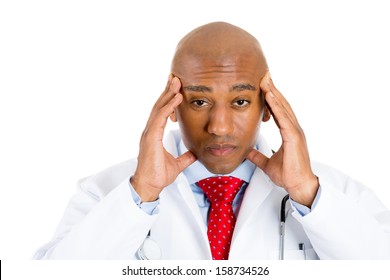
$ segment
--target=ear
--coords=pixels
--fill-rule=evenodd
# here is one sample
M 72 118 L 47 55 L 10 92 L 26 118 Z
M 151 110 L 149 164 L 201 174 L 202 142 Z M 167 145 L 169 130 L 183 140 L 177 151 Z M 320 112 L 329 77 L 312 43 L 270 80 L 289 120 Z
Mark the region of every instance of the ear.
M 176 108 L 171 114 L 170 116 L 170 120 L 173 122 L 177 122 L 176 112 Z
M 265 105 L 267 106 L 265 106 L 262 120 L 263 122 L 267 122 L 270 119 L 271 115 L 270 111 L 268 107 L 268 104 Z
M 269 106 L 265 99 L 265 96 L 262 89 L 260 89 L 261 103 L 264 107 L 263 112 L 262 122 L 266 122 L 270 119 L 271 115 L 271 110 L 270 112 Z
M 271 117 L 271 110 L 270 112 L 269 106 L 266 101 L 265 98 L 264 92 L 266 92 L 270 90 L 269 87 L 268 80 L 271 79 L 270 73 L 268 68 L 267 68 L 265 73 L 261 79 L 259 87 L 260 87 L 261 101 L 264 106 L 264 110 L 263 114 L 262 121 L 265 122 L 269 121 Z

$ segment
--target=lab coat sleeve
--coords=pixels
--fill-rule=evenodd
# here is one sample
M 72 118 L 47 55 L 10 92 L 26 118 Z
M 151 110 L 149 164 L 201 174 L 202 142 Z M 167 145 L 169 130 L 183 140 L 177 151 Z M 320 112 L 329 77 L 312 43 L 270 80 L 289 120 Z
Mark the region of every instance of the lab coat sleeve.
M 145 239 L 158 214 L 158 206 L 153 215 L 149 215 L 142 210 L 133 200 L 130 188 L 129 181 L 130 175 L 118 185 L 114 187 L 107 187 L 111 182 L 101 182 L 102 180 L 91 179 L 83 180 L 79 185 L 79 190 L 69 203 L 52 241 L 40 248 L 34 255 L 34 259 L 135 259 L 137 250 Z M 105 190 L 102 184 L 107 188 Z
M 371 190 L 359 183 L 346 176 L 335 174 L 336 171 L 328 171 L 327 174 L 319 174 L 319 178 L 321 186 L 321 195 L 316 206 L 311 213 L 303 216 L 296 212 L 292 214 L 302 225 L 314 248 L 320 259 L 390 259 L 390 213 Z

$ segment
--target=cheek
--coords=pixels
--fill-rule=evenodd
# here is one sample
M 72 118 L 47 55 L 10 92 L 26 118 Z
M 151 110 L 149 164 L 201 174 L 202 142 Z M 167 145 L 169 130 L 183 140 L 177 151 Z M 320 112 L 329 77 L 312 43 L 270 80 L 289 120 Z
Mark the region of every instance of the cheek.
M 186 104 L 180 104 L 176 110 L 177 119 L 181 128 L 187 130 L 191 130 L 196 129 L 200 121 L 199 118 L 199 114 L 195 114 Z
M 182 136 L 183 141 L 187 148 L 192 149 L 196 149 L 197 145 L 201 140 L 203 134 L 204 128 L 203 130 L 204 124 L 204 116 L 198 112 L 194 112 L 193 110 L 189 110 L 186 105 L 181 104 L 176 110 L 177 119 L 180 129 Z
M 255 143 L 258 134 L 261 121 L 261 110 L 255 107 L 252 109 L 245 113 L 247 114 L 238 115 L 235 119 L 235 128 L 238 133 L 237 134 L 238 137 L 241 138 L 243 146 L 248 146 L 252 147 Z

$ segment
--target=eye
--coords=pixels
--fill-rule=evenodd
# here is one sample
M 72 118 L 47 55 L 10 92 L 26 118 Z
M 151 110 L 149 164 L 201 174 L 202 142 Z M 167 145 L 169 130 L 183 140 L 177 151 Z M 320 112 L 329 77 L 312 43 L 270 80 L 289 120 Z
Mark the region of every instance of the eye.
M 247 107 L 245 106 L 249 105 L 250 102 L 249 101 L 244 99 L 240 99 L 240 100 L 235 101 L 233 104 L 238 107 Z
M 191 103 L 197 107 L 203 107 L 207 105 L 207 102 L 203 100 L 193 100 Z

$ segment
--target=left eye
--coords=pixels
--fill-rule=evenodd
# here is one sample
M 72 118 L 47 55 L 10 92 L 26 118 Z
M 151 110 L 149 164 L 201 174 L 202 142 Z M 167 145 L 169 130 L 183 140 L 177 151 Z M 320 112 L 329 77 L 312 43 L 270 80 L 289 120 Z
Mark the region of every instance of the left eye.
M 247 100 L 238 100 L 234 102 L 235 105 L 239 107 L 243 107 L 249 104 L 249 101 Z

